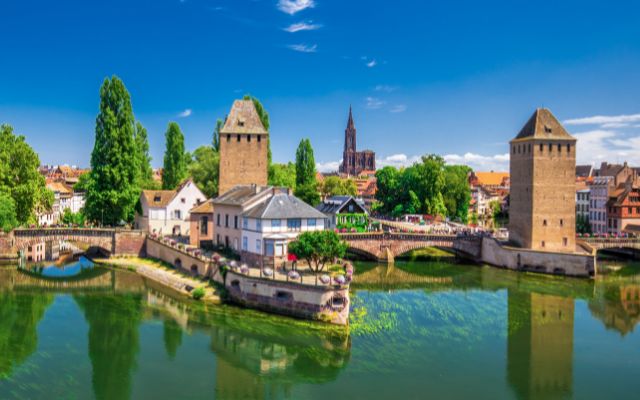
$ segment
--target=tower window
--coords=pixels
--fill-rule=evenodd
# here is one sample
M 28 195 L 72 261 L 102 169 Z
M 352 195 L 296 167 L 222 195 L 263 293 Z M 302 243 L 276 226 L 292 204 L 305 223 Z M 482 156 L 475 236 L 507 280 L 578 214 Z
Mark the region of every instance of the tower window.
M 552 133 L 552 129 L 550 127 L 546 126 L 543 128 L 545 129 L 545 133 Z
M 259 134 L 257 137 L 257 141 L 260 142 L 261 142 L 261 137 Z
M 561 152 L 561 144 L 558 144 L 557 146 L 558 152 Z
M 567 144 L 567 152 L 570 153 L 571 149 L 571 145 L 569 144 Z
M 251 135 L 247 135 L 247 141 L 250 142 L 251 142 Z
M 563 219 L 560 219 L 560 225 L 562 228 L 563 224 Z
M 227 142 L 229 142 L 231 138 L 231 136 L 229 133 L 227 136 Z
M 568 244 L 568 240 L 565 236 L 563 239 L 563 246 L 565 246 L 565 248 Z
M 553 148 L 551 143 L 548 144 L 549 152 L 553 152 L 552 151 Z
M 241 135 L 238 134 L 237 137 L 237 142 L 240 142 L 241 140 Z
M 545 241 L 541 241 L 541 247 L 544 248 L 545 246 Z
M 540 145 L 539 143 L 539 151 L 542 153 L 544 149 L 542 142 Z
M 543 226 L 547 226 L 547 221 L 545 218 L 543 221 Z

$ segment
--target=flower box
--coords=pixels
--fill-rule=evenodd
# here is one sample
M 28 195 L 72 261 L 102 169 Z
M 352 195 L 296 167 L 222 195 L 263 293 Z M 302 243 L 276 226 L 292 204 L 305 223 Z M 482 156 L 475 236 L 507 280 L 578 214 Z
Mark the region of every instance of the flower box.
M 339 285 L 343 285 L 346 281 L 346 279 L 344 275 L 338 275 L 334 277 L 334 282 Z
M 262 271 L 263 275 L 269 277 L 273 276 L 273 270 L 271 268 L 267 267 L 265 267 Z
M 242 265 L 240 268 L 240 272 L 243 274 L 248 274 L 249 272 L 249 267 L 246 265 Z
M 330 276 L 325 274 L 321 276 L 320 277 L 320 282 L 324 284 L 329 284 L 331 280 Z
M 293 270 L 291 271 L 289 271 L 287 275 L 289 279 L 297 280 L 300 279 L 300 275 L 297 271 Z

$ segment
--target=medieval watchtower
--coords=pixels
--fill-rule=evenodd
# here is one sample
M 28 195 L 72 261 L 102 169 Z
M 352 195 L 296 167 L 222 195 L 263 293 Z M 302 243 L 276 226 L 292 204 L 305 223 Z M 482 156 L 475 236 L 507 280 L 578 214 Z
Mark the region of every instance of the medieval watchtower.
M 517 136 L 510 143 L 510 176 L 511 182 L 509 220 L 510 239 L 519 246 L 536 250 L 566 252 L 575 252 L 575 191 L 576 139 L 570 135 L 548 109 L 541 108 L 536 110 Z
M 263 186 L 267 184 L 267 163 L 268 141 L 269 135 L 262 123 L 254 105 L 251 100 L 235 100 L 223 127 L 220 132 L 220 159 L 219 194 L 223 194 L 235 186 L 252 184 Z

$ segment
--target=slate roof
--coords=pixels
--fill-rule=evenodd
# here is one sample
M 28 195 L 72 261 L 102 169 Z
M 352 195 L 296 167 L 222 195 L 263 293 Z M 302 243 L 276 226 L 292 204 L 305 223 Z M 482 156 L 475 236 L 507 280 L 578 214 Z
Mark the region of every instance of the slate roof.
M 576 165 L 576 177 L 588 177 L 592 176 L 593 171 L 593 167 L 590 165 Z
M 295 196 L 284 193 L 277 193 L 266 200 L 245 212 L 242 216 L 250 218 L 271 219 L 309 218 L 325 218 L 325 215 Z
M 334 214 L 338 212 L 342 207 L 352 199 L 366 212 L 365 206 L 361 199 L 356 199 L 351 196 L 333 196 L 328 198 L 316 207 L 317 210 L 324 214 Z
M 220 132 L 222 134 L 266 134 L 268 133 L 261 121 L 252 100 L 235 100 L 223 127 Z
M 228 191 L 224 193 L 216 198 L 212 200 L 213 205 L 219 204 L 224 205 L 241 205 L 255 196 L 265 191 L 272 190 L 270 187 L 251 185 L 237 185 Z
M 514 140 L 536 139 L 557 140 L 577 140 L 571 136 L 551 112 L 551 111 L 545 108 L 538 108 L 533 114 L 518 134 Z

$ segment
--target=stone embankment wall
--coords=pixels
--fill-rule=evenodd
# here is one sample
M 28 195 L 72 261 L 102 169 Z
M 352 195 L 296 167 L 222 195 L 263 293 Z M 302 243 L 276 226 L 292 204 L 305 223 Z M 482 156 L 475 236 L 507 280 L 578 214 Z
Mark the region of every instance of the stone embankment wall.
M 307 319 L 328 322 L 345 326 L 348 322 L 350 301 L 348 286 L 341 285 L 329 286 L 318 286 L 271 280 L 267 278 L 260 278 L 250 277 L 230 270 L 226 272 L 225 286 L 228 291 L 230 299 L 234 302 L 248 307 L 274 313 Z
M 147 238 L 146 250 L 147 256 L 164 261 L 183 271 L 211 278 L 220 283 L 224 282 L 218 270 L 209 259 L 191 254 L 178 248 L 162 242 L 156 239 Z
M 138 230 L 116 230 L 114 235 L 113 252 L 114 255 L 127 255 L 144 256 L 146 252 L 146 233 Z

